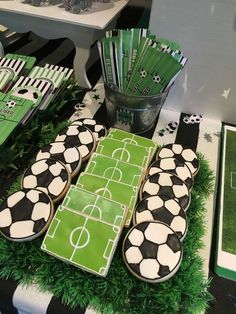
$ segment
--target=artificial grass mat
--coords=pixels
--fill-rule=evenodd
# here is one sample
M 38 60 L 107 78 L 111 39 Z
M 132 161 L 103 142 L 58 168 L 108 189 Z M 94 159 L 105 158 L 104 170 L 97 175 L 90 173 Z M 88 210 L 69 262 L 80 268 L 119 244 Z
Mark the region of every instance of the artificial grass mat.
M 77 305 L 84 306 L 90 305 L 104 313 L 146 314 L 169 313 L 198 313 L 206 308 L 212 297 L 208 291 L 209 281 L 204 275 L 202 258 L 198 255 L 199 249 L 203 247 L 202 239 L 204 232 L 204 217 L 205 213 L 204 202 L 211 192 L 213 185 L 213 174 L 203 156 L 199 154 L 201 168 L 195 180 L 191 196 L 191 203 L 187 213 L 189 226 L 187 235 L 183 242 L 183 260 L 179 270 L 170 280 L 157 284 L 150 284 L 136 279 L 128 270 L 123 261 L 121 247 L 126 231 L 123 232 L 106 278 L 96 276 L 59 260 L 47 254 L 40 250 L 42 237 L 32 241 L 19 243 L 9 241 L 0 236 L 0 278 L 10 278 L 25 284 L 33 283 L 38 284 L 41 289 L 50 291 L 64 303 L 73 308 Z M 20 188 L 20 176 L 12 187 L 11 192 Z
M 77 305 L 84 306 L 90 305 L 104 313 L 147 314 L 168 313 L 197 313 L 205 309 L 212 298 L 207 289 L 209 285 L 209 279 L 204 277 L 202 260 L 197 252 L 203 246 L 202 239 L 204 232 L 204 217 L 205 213 L 204 202 L 211 192 L 213 185 L 213 175 L 204 156 L 198 154 L 200 161 L 200 170 L 195 180 L 190 207 L 187 212 L 189 228 L 183 243 L 183 259 L 180 268 L 174 277 L 167 281 L 159 284 L 150 284 L 139 280 L 130 274 L 123 261 L 121 249 L 123 239 L 127 230 L 123 232 L 106 278 L 96 276 L 59 260 L 47 254 L 40 250 L 42 237 L 32 241 L 19 243 L 8 241 L 0 235 L 0 277 L 6 279 L 11 278 L 26 285 L 32 283 L 37 284 L 41 289 L 50 291 L 64 303 L 73 308 Z M 0 149 L 0 184 L 3 191 L 3 185 L 9 175 L 13 183 L 8 191 L 2 193 L 3 198 L 15 191 L 20 189 L 21 176 L 25 169 L 34 161 L 33 157 L 40 148 L 54 140 L 59 131 L 67 125 L 67 118 L 73 107 L 83 93 L 77 88 L 76 84 L 73 84 L 65 90 L 60 99 L 52 103 L 48 111 L 38 114 L 27 127 L 23 128 Z

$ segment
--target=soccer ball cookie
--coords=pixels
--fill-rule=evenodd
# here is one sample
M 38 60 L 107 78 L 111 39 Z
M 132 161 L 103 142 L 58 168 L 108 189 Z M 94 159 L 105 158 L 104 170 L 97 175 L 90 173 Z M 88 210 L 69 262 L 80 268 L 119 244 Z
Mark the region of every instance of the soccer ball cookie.
M 178 158 L 174 157 L 170 157 L 168 158 L 162 158 L 157 160 L 152 163 L 148 170 L 147 175 L 148 176 L 152 175 L 156 173 L 163 172 L 163 171 L 177 175 L 180 179 L 182 179 L 190 190 L 192 189 L 194 181 L 193 182 L 192 174 L 186 163 L 182 160 Z
M 176 157 L 182 160 L 186 163 L 190 170 L 193 176 L 195 176 L 199 170 L 199 161 L 197 156 L 195 152 L 191 149 L 187 147 L 185 147 L 179 144 L 167 144 L 160 149 L 157 154 L 157 159 L 162 158 L 172 157 Z
M 53 159 L 61 161 L 68 169 L 71 175 L 71 177 L 74 177 L 79 171 L 81 167 L 82 162 L 82 158 L 79 151 L 77 147 L 73 146 L 69 143 L 65 142 L 55 142 L 47 145 L 42 148 L 41 148 L 36 157 L 36 161 L 43 159 L 53 158 Z
M 162 282 L 172 277 L 177 271 L 181 263 L 182 257 L 182 248 L 181 243 L 176 233 L 168 226 L 161 222 L 154 221 L 150 222 L 143 222 L 136 225 L 130 229 L 125 238 L 123 244 L 123 257 L 127 267 L 133 275 L 142 280 L 152 283 L 157 283 Z
M 23 189 L 16 192 L 7 197 L 7 198 L 0 207 L 0 230 L 3 236 L 10 240 L 15 241 L 26 241 L 31 240 L 41 235 L 47 228 L 53 216 L 54 209 L 53 204 L 49 196 L 45 193 L 39 190 L 33 189 Z
M 175 175 L 165 172 L 159 172 L 147 178 L 142 185 L 140 191 L 140 199 L 144 198 L 151 195 L 157 195 L 162 196 L 163 200 L 174 199 L 180 204 L 182 208 L 186 211 L 189 205 L 190 201 L 190 192 L 186 185 L 180 178 Z
M 87 127 L 79 125 L 70 125 L 69 127 L 64 129 L 60 132 L 59 133 L 55 140 L 55 142 L 62 141 L 68 142 L 68 143 L 77 147 L 82 157 L 83 161 L 88 159 L 93 151 L 94 151 L 96 143 L 95 139 L 92 133 Z
M 23 176 L 22 183 L 22 188 L 35 188 L 44 192 L 49 195 L 53 202 L 57 202 L 64 196 L 68 189 L 70 185 L 70 176 L 69 172 L 67 168 L 64 164 L 59 161 L 52 159 L 43 159 L 38 161 L 37 161 L 29 167 L 26 171 Z
M 187 219 L 186 215 L 184 211 L 178 202 L 173 199 L 165 200 L 161 197 L 157 195 L 153 195 L 145 198 L 140 201 L 137 205 L 133 217 L 133 225 L 146 221 L 159 221 L 164 223 L 171 227 L 177 234 L 181 241 L 183 240 L 187 232 Z
M 73 125 L 82 125 L 90 129 L 92 132 L 97 142 L 99 139 L 106 136 L 107 135 L 107 131 L 104 125 L 100 124 L 97 123 L 96 120 L 88 118 L 84 118 L 84 119 L 75 120 L 72 124 Z

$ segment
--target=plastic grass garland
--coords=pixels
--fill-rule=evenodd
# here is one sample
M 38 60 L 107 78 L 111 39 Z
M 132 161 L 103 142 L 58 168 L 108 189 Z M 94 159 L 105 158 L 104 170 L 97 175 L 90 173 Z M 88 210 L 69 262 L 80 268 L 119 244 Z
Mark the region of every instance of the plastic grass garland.
M 106 278 L 98 277 L 81 270 L 43 253 L 40 249 L 42 238 L 29 242 L 17 243 L 8 241 L 0 236 L 0 277 L 13 279 L 26 284 L 34 282 L 43 290 L 48 290 L 61 299 L 63 303 L 67 304 L 71 307 L 90 305 L 99 310 L 104 314 L 113 312 L 130 314 L 145 313 L 198 313 L 205 309 L 212 298 L 208 291 L 209 281 L 204 275 L 202 260 L 198 253 L 203 244 L 201 239 L 204 233 L 204 217 L 205 213 L 204 202 L 212 189 L 213 183 L 213 174 L 202 154 L 200 158 L 201 168 L 196 178 L 192 194 L 191 204 L 187 212 L 189 229 L 183 244 L 184 257 L 179 270 L 174 277 L 165 282 L 155 285 L 140 281 L 130 274 L 123 262 L 121 247 L 126 231 L 123 233 L 109 271 Z M 19 188 L 20 178 L 14 183 L 14 189 Z

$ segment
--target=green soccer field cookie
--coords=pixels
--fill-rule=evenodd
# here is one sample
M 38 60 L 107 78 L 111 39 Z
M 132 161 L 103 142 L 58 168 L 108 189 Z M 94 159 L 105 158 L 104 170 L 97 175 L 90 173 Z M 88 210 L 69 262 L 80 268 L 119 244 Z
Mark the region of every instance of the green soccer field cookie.
M 101 139 L 97 147 L 96 152 L 103 155 L 132 164 L 146 168 L 149 164 L 152 156 L 152 149 L 147 147 L 141 146 L 134 144 L 132 144 L 109 138 L 103 138 L 105 139 Z
M 85 170 L 86 173 L 88 173 L 100 176 L 114 180 L 123 183 L 134 186 L 140 186 L 144 174 L 144 170 L 142 167 L 130 164 L 102 155 L 94 153 L 90 159 Z
M 127 228 L 130 224 L 133 213 L 138 195 L 138 188 L 102 177 L 92 175 L 85 173 L 81 173 L 77 182 L 76 186 L 89 191 L 100 195 L 107 198 L 125 205 L 128 207 L 128 211 L 127 216 L 125 221 L 125 225 Z
M 67 208 L 60 206 L 55 215 L 41 246 L 42 250 L 58 258 L 68 262 L 85 270 L 102 276 L 106 276 L 118 241 L 121 232 L 121 228 L 106 223 Z
M 90 216 L 108 223 L 115 225 L 119 227 L 123 227 L 124 222 L 127 212 L 127 207 L 124 205 L 110 200 L 101 196 L 79 188 L 73 185 L 72 184 L 64 199 L 62 205 L 66 207 L 82 213 L 88 216 Z
M 156 150 L 157 148 L 157 143 L 156 143 L 150 139 L 134 134 L 124 131 L 119 129 L 111 128 L 109 132 L 107 137 L 110 138 L 122 141 L 128 143 L 129 143 L 146 147 L 150 147 L 154 149 L 152 150 Z

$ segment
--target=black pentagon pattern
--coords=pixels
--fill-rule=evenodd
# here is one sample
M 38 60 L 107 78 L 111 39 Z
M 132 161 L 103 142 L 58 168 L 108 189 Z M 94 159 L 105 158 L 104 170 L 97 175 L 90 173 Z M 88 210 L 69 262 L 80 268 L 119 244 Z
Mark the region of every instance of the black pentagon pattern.
M 181 244 L 179 239 L 175 233 L 168 235 L 166 243 L 174 253 L 175 253 L 181 250 Z
M 124 242 L 124 247 L 123 245 L 124 251 L 125 253 L 129 248 L 133 246 L 129 239 L 127 238 L 129 237 L 127 237 Z
M 137 275 L 141 276 L 140 269 L 140 263 L 136 264 L 138 263 L 132 264 L 134 263 L 129 263 L 129 267 L 135 272 L 133 273 L 139 274 Z
M 141 223 L 136 225 L 135 228 L 140 231 L 144 233 L 148 226 L 149 226 L 149 222 L 143 222 Z
M 180 197 L 174 199 L 181 205 L 181 206 L 184 210 L 185 209 L 188 207 L 190 199 L 188 195 L 187 195 Z
M 36 221 L 35 221 L 33 229 L 34 234 L 35 233 L 39 233 L 45 226 L 45 220 L 42 218 L 40 219 Z
M 171 178 L 170 176 L 172 183 L 172 185 L 176 185 L 183 186 L 184 184 L 184 183 L 179 177 L 175 175 L 171 175 Z
M 140 250 L 144 259 L 151 258 L 156 259 L 157 257 L 158 245 L 154 243 L 147 240 L 145 240 L 139 247 Z
M 162 278 L 167 276 L 168 274 L 169 276 L 170 271 L 169 267 L 166 265 L 161 265 L 160 263 L 160 269 L 159 267 L 158 275 Z
M 10 208 L 12 219 L 12 223 L 19 221 L 27 220 L 31 220 L 31 217 L 34 205 L 27 197 L 25 197 L 22 199 L 16 204 L 14 206 Z
M 155 220 L 158 220 L 163 222 L 167 224 L 168 225 L 170 225 L 174 217 L 174 215 L 167 209 L 163 206 L 163 207 L 156 209 L 152 211 L 152 214 Z

